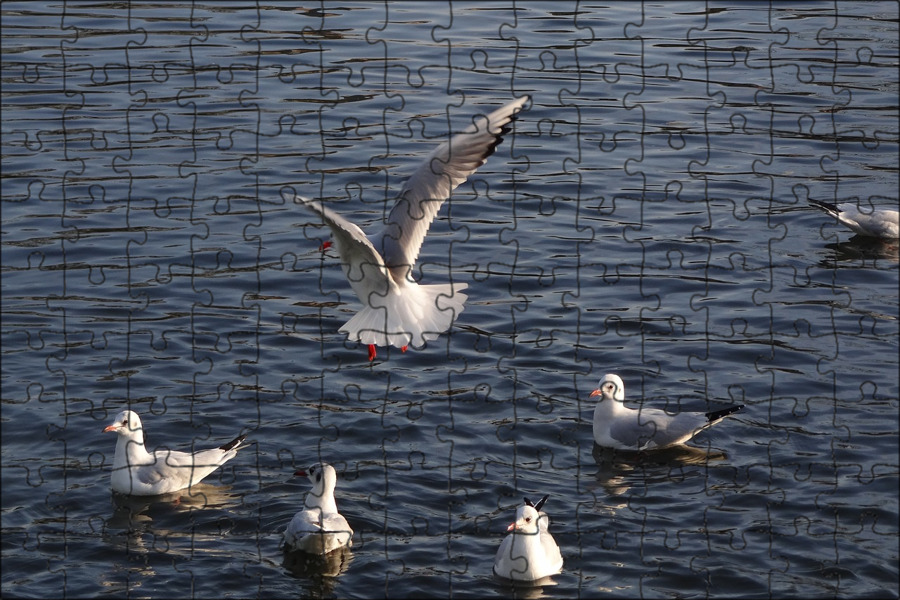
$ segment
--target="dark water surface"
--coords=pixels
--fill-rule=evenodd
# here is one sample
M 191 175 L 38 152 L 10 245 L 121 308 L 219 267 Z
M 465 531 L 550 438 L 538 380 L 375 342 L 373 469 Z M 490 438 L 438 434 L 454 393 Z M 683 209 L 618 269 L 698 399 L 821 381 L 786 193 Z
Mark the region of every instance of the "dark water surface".
M 7 597 L 497 597 L 878 597 L 898 595 L 898 245 L 860 240 L 808 204 L 808 199 L 898 205 L 898 10 L 895 2 L 697 4 L 483 3 L 251 4 L 2 3 L 2 594 Z M 325 232 L 308 213 L 281 198 L 285 188 L 323 199 L 365 228 L 377 227 L 403 179 L 447 133 L 523 93 L 533 101 L 484 167 L 445 204 L 422 249 L 416 274 L 426 283 L 467 283 L 469 300 L 451 332 L 418 351 L 381 350 L 375 362 L 337 331 L 359 306 L 334 257 L 317 251 Z M 188 496 L 145 499 L 112 498 L 108 484 L 116 436 L 100 432 L 124 406 L 142 414 L 150 446 L 211 447 L 246 432 L 255 442 Z M 747 408 L 682 448 L 636 460 L 593 447 L 590 392 L 606 371 L 622 374 L 631 399 L 671 410 L 706 410 L 741 401 Z M 315 566 L 281 553 L 281 532 L 301 504 L 308 482 L 290 474 L 322 458 L 339 469 L 338 503 L 356 532 L 352 550 Z M 550 586 L 513 590 L 491 577 L 492 559 L 522 497 L 544 495 L 566 565 Z

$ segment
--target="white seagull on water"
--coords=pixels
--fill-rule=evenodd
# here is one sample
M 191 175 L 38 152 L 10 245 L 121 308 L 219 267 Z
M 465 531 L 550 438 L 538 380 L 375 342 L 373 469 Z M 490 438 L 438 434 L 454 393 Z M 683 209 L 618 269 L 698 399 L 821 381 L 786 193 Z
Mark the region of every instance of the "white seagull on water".
M 352 546 L 353 531 L 344 516 L 338 512 L 334 495 L 337 479 L 335 468 L 325 462 L 309 467 L 306 471 L 298 470 L 295 475 L 308 477 L 313 487 L 307 494 L 305 501 L 305 509 L 296 513 L 284 532 L 284 540 L 287 550 L 299 550 L 314 554 L 326 554 L 339 548 Z
M 810 202 L 861 236 L 889 239 L 895 239 L 900 238 L 900 214 L 898 210 L 883 208 L 876 208 L 870 212 L 864 212 L 860 210 L 856 203 L 842 203 L 836 204 L 810 199 Z
M 217 448 L 196 451 L 191 453 L 165 449 L 158 449 L 151 453 L 146 450 L 141 419 L 134 411 L 126 410 L 118 414 L 113 423 L 105 428 L 103 432 L 116 432 L 118 436 L 111 478 L 111 486 L 114 491 L 125 494 L 140 496 L 160 495 L 178 491 L 196 484 L 235 456 L 246 435 L 242 435 Z
M 352 340 L 367 344 L 370 362 L 376 355 L 375 345 L 392 345 L 405 351 L 409 344 L 418 348 L 447 330 L 464 308 L 466 284 L 419 285 L 412 277 L 413 268 L 425 237 L 442 204 L 456 188 L 485 163 L 508 130 L 508 125 L 530 97 L 523 96 L 489 114 L 485 121 L 478 121 L 433 150 L 404 184 L 380 234 L 369 237 L 357 226 L 318 202 L 299 196 L 295 200 L 319 215 L 332 232 L 334 246 L 338 253 L 345 273 L 363 308 L 339 329 Z
M 558 546 L 549 531 L 549 516 L 541 510 L 549 495 L 545 495 L 537 504 L 533 504 L 528 498 L 524 498 L 524 504 L 517 509 L 515 521 L 506 529 L 511 533 L 504 538 L 495 556 L 493 571 L 498 576 L 515 581 L 536 581 L 559 573 L 563 565 L 563 560 Z
M 625 390 L 623 380 L 617 374 L 606 374 L 601 379 L 596 390 L 591 393 L 591 397 L 600 396 L 594 411 L 593 426 L 593 436 L 597 445 L 620 450 L 638 451 L 665 448 L 686 442 L 699 432 L 720 421 L 725 417 L 742 409 L 744 405 L 737 405 L 711 412 L 684 412 L 672 414 L 660 409 L 642 407 L 637 410 L 624 406 Z

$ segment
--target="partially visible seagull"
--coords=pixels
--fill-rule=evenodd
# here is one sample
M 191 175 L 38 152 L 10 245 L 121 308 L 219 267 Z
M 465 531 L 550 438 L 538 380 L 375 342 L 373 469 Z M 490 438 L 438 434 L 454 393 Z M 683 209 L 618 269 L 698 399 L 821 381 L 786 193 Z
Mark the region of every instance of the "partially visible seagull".
M 217 448 L 196 451 L 192 453 L 165 449 L 158 449 L 151 453 L 146 450 L 141 419 L 134 411 L 126 410 L 118 414 L 113 423 L 105 428 L 103 432 L 116 432 L 118 436 L 111 478 L 111 486 L 114 491 L 125 494 L 140 496 L 160 495 L 178 491 L 196 484 L 235 456 L 246 435 L 242 435 Z
M 363 305 L 362 309 L 339 329 L 352 340 L 367 344 L 369 360 L 375 360 L 377 345 L 392 345 L 405 351 L 408 345 L 418 348 L 448 329 L 464 308 L 466 284 L 419 285 L 412 277 L 413 268 L 426 235 L 442 204 L 459 185 L 484 164 L 500 142 L 510 123 L 530 97 L 522 96 L 476 122 L 432 151 L 404 184 L 380 234 L 367 237 L 361 229 L 319 202 L 297 195 L 295 200 L 318 215 L 331 230 L 335 247 L 350 285 Z
M 549 531 L 549 516 L 541 510 L 549 495 L 545 495 L 537 504 L 533 504 L 528 498 L 524 498 L 524 504 L 517 509 L 515 521 L 506 529 L 511 533 L 504 538 L 495 556 L 493 570 L 495 574 L 508 580 L 532 582 L 559 573 L 563 565 L 563 560 L 558 546 Z
M 326 554 L 343 547 L 351 547 L 353 531 L 344 516 L 338 512 L 334 495 L 337 479 L 336 470 L 330 464 L 323 463 L 310 466 L 306 471 L 298 470 L 294 475 L 307 476 L 312 484 L 312 489 L 307 493 L 304 510 L 298 512 L 289 523 L 284 533 L 284 540 L 287 550 L 299 550 L 314 554 Z
M 862 212 L 856 204 L 851 202 L 836 204 L 810 199 L 810 202 L 835 218 L 856 233 L 862 236 L 890 239 L 900 238 L 900 214 L 898 210 L 883 208 L 876 208 L 869 212 Z
M 737 405 L 711 412 L 683 412 L 676 414 L 671 414 L 663 410 L 643 407 L 636 409 L 629 408 L 624 405 L 625 389 L 622 379 L 616 374 L 606 374 L 601 379 L 596 390 L 591 393 L 591 397 L 600 397 L 595 408 L 593 423 L 593 436 L 597 445 L 614 449 L 636 451 L 658 449 L 684 443 L 701 431 L 720 421 L 725 417 L 742 409 L 744 405 Z

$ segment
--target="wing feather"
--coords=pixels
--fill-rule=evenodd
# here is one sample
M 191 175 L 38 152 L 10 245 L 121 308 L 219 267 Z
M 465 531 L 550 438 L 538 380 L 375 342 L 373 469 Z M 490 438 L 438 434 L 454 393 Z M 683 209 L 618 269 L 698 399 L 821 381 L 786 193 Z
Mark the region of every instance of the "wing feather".
M 900 237 L 900 212 L 890 209 L 878 208 L 870 212 L 862 212 L 858 206 L 852 203 L 835 204 L 817 200 L 810 199 L 811 203 L 833 217 L 859 235 L 891 239 Z
M 357 225 L 347 220 L 321 203 L 299 196 L 295 196 L 296 201 L 320 216 L 331 231 L 340 253 L 348 280 L 362 302 L 369 304 L 369 295 L 373 292 L 383 295 L 396 285 L 389 275 L 382 257 L 371 242 Z M 367 268 L 363 271 L 364 266 L 373 267 Z
M 418 256 L 423 241 L 439 209 L 455 188 L 461 184 L 483 164 L 502 140 L 502 136 L 515 115 L 530 98 L 523 96 L 487 115 L 486 120 L 480 119 L 433 150 L 406 182 L 400 192 L 396 203 L 389 215 L 380 242 L 385 262 L 391 270 L 396 281 L 407 276 Z

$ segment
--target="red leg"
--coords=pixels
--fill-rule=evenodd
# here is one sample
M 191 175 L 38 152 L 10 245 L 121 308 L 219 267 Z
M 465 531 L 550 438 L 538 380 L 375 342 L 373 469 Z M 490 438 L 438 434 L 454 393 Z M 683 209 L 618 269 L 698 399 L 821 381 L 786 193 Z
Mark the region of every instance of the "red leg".
M 373 361 L 375 359 L 376 355 L 376 346 L 373 344 L 369 344 L 368 347 L 368 359 L 369 361 Z
M 404 354 L 407 351 L 408 347 L 409 346 L 405 345 L 401 347 L 401 350 Z

